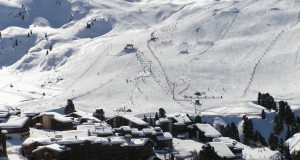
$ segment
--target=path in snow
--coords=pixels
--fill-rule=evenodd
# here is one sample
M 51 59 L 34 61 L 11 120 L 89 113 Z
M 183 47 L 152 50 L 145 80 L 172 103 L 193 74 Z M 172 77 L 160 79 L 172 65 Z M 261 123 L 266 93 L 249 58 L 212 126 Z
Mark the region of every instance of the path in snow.
M 255 77 L 257 68 L 260 64 L 262 60 L 266 55 L 272 48 L 276 43 L 278 40 L 279 39 L 282 37 L 283 33 L 288 32 L 286 31 L 290 30 L 299 24 L 300 20 L 300 13 L 299 11 L 297 21 L 293 24 L 287 28 L 283 30 L 280 31 L 275 38 L 268 47 L 264 50 L 262 54 L 259 58 L 255 64 L 251 73 L 250 76 L 249 82 L 248 82 L 246 87 L 243 93 L 242 97 L 245 97 L 248 91 L 252 84 Z

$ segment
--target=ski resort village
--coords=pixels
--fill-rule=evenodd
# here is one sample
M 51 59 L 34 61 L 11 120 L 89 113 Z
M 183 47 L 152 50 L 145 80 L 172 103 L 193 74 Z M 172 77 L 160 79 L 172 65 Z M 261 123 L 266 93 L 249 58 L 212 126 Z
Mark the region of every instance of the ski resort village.
M 19 160 L 186 160 L 300 160 L 300 0 L 295 0 L 0 0 L 0 159 Z

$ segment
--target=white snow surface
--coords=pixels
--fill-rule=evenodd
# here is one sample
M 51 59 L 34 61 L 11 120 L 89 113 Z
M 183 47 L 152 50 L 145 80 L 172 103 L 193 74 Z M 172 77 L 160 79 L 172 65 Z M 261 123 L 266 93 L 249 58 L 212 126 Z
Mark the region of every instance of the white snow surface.
M 18 108 L 25 112 L 62 111 L 67 99 L 72 99 L 77 110 L 91 113 L 100 108 L 104 109 L 106 115 L 118 115 L 117 111 L 124 109 L 130 109 L 129 115 L 152 113 L 163 107 L 167 113 L 191 113 L 195 111 L 200 112 L 204 115 L 238 116 L 245 114 L 257 116 L 263 108 L 251 102 L 256 100 L 257 92 L 268 92 L 278 100 L 287 100 L 294 109 L 299 110 L 300 86 L 300 24 L 300 2 L 295 0 L 287 1 L 267 0 L 184 0 L 116 0 L 112 1 L 92 0 L 10 0 L 0 2 L 0 30 L 1 34 L 0 45 L 0 106 Z M 259 129 L 272 122 L 268 119 L 260 125 L 254 122 L 254 128 Z M 195 92 L 204 93 L 199 97 L 201 105 L 195 105 Z M 269 133 L 269 128 L 260 130 L 266 138 Z M 123 48 L 128 44 L 133 44 L 134 50 L 128 50 Z M 228 122 L 219 121 L 215 125 L 223 124 Z M 91 28 L 87 29 L 87 24 L 91 24 Z

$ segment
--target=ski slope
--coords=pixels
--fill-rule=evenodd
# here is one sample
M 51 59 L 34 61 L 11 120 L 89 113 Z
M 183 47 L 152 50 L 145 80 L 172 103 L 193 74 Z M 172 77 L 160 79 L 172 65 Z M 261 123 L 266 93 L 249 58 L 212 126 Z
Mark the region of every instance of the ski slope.
M 195 91 L 203 92 L 209 98 L 199 97 L 202 105 L 199 110 L 203 112 L 229 114 L 251 113 L 256 114 L 262 111 L 260 107 L 249 107 L 248 102 L 256 99 L 257 92 L 269 92 L 278 99 L 288 100 L 292 104 L 299 104 L 299 72 L 300 24 L 300 3 L 296 1 L 256 0 L 222 1 L 205 0 L 201 1 L 191 0 L 186 1 L 174 0 L 153 1 L 149 0 L 129 1 L 124 0 L 108 1 L 92 0 L 88 1 L 38 0 L 12 0 L 0 2 L 0 14 L 5 16 L 0 21 L 0 28 L 2 36 L 0 43 L 0 85 L 1 105 L 17 107 L 27 110 L 48 110 L 65 106 L 66 99 L 73 99 L 76 107 L 82 110 L 91 112 L 98 108 L 103 108 L 108 114 L 116 114 L 115 110 L 124 107 L 132 110 L 134 114 L 153 112 L 164 106 L 167 112 L 194 112 Z M 129 51 L 123 48 L 128 44 L 132 44 L 135 50 Z M 87 28 L 88 23 L 92 28 Z

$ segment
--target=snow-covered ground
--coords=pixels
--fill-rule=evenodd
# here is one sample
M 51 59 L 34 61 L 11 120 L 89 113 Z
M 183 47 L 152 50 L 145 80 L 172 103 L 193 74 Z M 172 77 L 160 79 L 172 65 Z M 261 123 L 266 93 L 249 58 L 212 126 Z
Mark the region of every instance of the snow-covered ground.
M 271 0 L 219 0 L 184 0 L 116 0 L 112 1 L 92 0 L 8 0 L 2 0 L 0 4 L 0 29 L 1 33 L 0 46 L 0 105 L 22 108 L 23 111 L 41 111 L 54 110 L 60 107 L 65 107 L 67 99 L 73 99 L 76 108 L 88 112 L 93 112 L 97 108 L 103 108 L 107 115 L 118 114 L 114 111 L 121 108 L 131 109 L 133 115 L 159 111 L 162 106 L 168 113 L 181 112 L 191 113 L 195 111 L 194 100 L 199 98 L 202 105 L 197 107 L 197 111 L 207 115 L 221 115 L 230 117 L 245 114 L 256 116 L 261 112 L 262 108 L 252 103 L 256 98 L 258 92 L 269 92 L 278 100 L 288 100 L 295 110 L 299 111 L 300 83 L 300 35 L 300 2 L 296 0 L 285 1 Z M 133 44 L 134 50 L 123 49 L 128 44 Z M 203 96 L 195 97 L 194 92 L 204 92 Z

